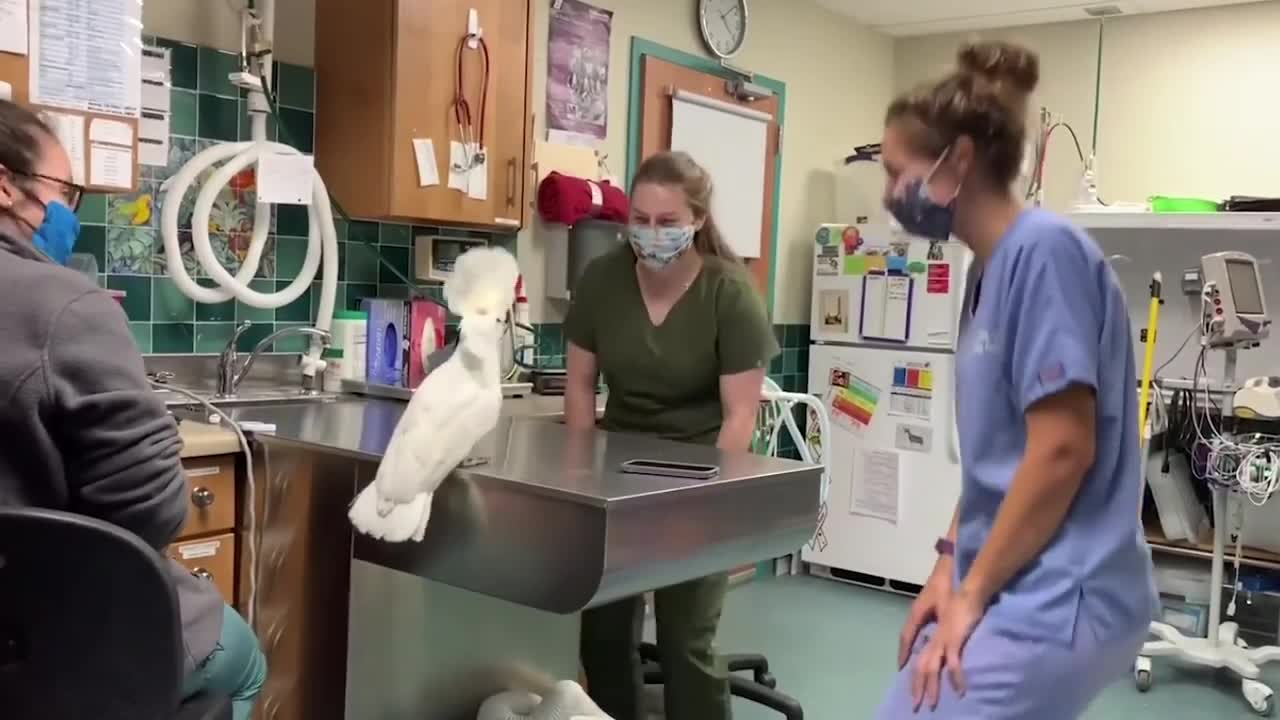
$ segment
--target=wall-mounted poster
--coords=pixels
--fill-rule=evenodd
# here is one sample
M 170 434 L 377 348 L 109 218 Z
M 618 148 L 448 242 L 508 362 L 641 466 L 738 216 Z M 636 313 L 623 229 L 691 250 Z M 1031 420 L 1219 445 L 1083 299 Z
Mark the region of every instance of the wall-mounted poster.
M 608 113 L 608 85 L 612 12 L 595 7 L 579 0 L 553 0 L 549 31 L 549 54 L 547 70 L 547 112 L 548 141 L 556 143 L 578 145 L 594 145 L 604 141 L 607 135 Z

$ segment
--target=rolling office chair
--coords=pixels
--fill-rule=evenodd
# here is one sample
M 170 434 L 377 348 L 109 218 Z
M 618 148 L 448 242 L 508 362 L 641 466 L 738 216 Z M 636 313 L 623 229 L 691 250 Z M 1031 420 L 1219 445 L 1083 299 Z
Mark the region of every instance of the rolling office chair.
M 730 694 L 745 699 L 776 711 L 788 720 L 804 720 L 803 709 L 796 700 L 776 689 L 776 680 L 769 671 L 768 661 L 763 655 L 726 655 L 721 658 L 727 662 L 730 673 Z M 657 647 L 649 643 L 641 643 L 640 654 L 643 661 L 644 683 L 651 685 L 664 684 L 662 668 L 659 664 Z M 732 673 L 753 672 L 753 679 L 748 679 Z
M 60 720 L 231 720 L 231 705 L 228 697 L 201 696 L 182 702 L 184 649 L 176 594 L 169 580 L 162 555 L 127 530 L 92 518 L 53 510 L 0 507 L 0 707 L 5 717 Z
M 820 492 L 819 527 L 813 541 L 825 543 L 820 522 L 825 511 L 831 473 L 830 459 L 822 457 L 821 450 L 829 436 L 830 421 L 826 409 L 818 399 L 808 394 L 784 392 L 774 381 L 766 378 L 762 390 L 762 410 L 758 420 L 752 450 L 761 454 L 776 456 L 780 451 L 779 436 L 785 427 L 802 461 L 824 465 Z M 803 720 L 803 709 L 796 700 L 776 689 L 776 680 L 771 673 L 767 659 L 759 654 L 723 655 L 729 669 L 731 694 L 779 712 L 788 720 Z M 664 682 L 656 646 L 645 642 L 640 648 L 645 684 L 658 685 Z M 802 408 L 807 410 L 806 431 L 801 431 L 795 411 Z M 752 672 L 751 680 L 734 674 L 740 672 Z

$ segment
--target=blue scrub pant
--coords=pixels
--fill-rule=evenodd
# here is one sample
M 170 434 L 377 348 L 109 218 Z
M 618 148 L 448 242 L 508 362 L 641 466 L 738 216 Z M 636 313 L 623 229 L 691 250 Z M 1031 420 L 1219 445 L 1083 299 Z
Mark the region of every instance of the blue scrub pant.
M 232 702 L 232 720 L 249 720 L 256 700 L 266 680 L 266 661 L 252 630 L 240 615 L 229 606 L 224 606 L 222 631 L 217 645 L 212 653 L 187 677 L 183 690 L 184 697 L 190 697 L 205 691 L 212 691 L 229 696 Z
M 1070 645 L 1015 636 L 986 621 L 981 622 L 965 647 L 962 659 L 967 691 L 964 697 L 958 697 L 945 670 L 941 678 L 942 688 L 937 709 L 931 712 L 925 703 L 918 713 L 913 712 L 912 685 L 915 661 L 936 629 L 930 624 L 921 631 L 905 669 L 899 672 L 877 716 L 878 720 L 901 720 L 932 717 L 947 720 L 1076 720 L 1103 689 L 1128 674 L 1149 632 L 1145 626 L 1138 633 L 1127 629 L 1123 637 L 1114 637 L 1081 613 Z

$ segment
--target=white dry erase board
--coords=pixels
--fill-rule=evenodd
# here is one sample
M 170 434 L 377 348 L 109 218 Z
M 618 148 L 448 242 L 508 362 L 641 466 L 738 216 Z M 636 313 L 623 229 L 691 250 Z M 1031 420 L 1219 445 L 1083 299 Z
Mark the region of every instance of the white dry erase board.
M 768 151 L 768 134 L 771 118 L 768 114 L 677 89 L 672 98 L 671 151 L 685 151 L 710 173 L 714 186 L 711 211 L 727 243 L 742 258 L 760 258 L 764 211 L 764 192 Z

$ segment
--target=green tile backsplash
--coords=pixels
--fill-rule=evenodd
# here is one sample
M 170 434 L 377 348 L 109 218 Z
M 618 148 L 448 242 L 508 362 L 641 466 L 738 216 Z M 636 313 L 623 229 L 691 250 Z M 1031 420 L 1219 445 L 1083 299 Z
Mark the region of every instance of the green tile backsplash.
M 314 323 L 319 293 L 319 279 L 293 303 L 275 310 L 259 310 L 233 300 L 217 304 L 197 304 L 180 293 L 168 275 L 159 222 L 165 200 L 160 186 L 198 152 L 218 142 L 249 139 L 250 119 L 244 94 L 226 78 L 240 66 L 235 54 L 151 37 L 147 41 L 171 49 L 172 68 L 170 157 L 167 167 L 143 167 L 137 193 L 86 196 L 79 211 L 83 231 L 77 250 L 95 255 L 106 287 L 127 292 L 123 305 L 139 348 L 148 353 L 215 353 L 222 350 L 239 321 L 252 320 L 256 325 L 240 337 L 239 346 L 246 350 L 279 327 Z M 339 220 L 339 284 L 336 307 L 356 308 L 367 297 L 409 297 L 409 289 L 378 261 L 378 251 L 362 243 L 378 244 L 387 260 L 407 277 L 413 268 L 413 236 L 432 233 L 489 239 L 514 249 L 514 235 L 356 220 L 349 228 Z M 215 252 L 228 272 L 236 273 L 247 252 L 255 210 L 254 174 L 249 170 L 236 176 L 215 200 L 208 229 Z M 271 233 L 252 287 L 267 293 L 288 287 L 301 269 L 307 248 L 308 212 L 303 206 L 276 206 Z M 313 150 L 315 87 L 312 68 L 276 62 L 274 78 L 282 119 L 300 151 Z M 205 286 L 214 284 L 199 271 L 191 245 L 190 224 L 198 184 L 180 201 L 179 237 L 185 268 Z M 273 349 L 280 352 L 302 352 L 303 339 L 288 339 Z M 268 118 L 268 137 L 277 139 L 275 120 Z M 439 288 L 430 288 L 428 294 L 441 300 Z M 552 355 L 562 361 L 562 346 Z
M 252 320 L 255 325 L 240 336 L 238 348 L 248 350 L 277 328 L 313 323 L 318 306 L 319 279 L 293 303 L 275 310 L 256 309 L 232 300 L 216 304 L 197 304 L 179 292 L 167 272 L 159 230 L 163 199 L 159 186 L 199 151 L 219 142 L 249 139 L 250 119 L 245 98 L 226 78 L 239 67 L 234 54 L 160 39 L 150 41 L 171 49 L 172 68 L 170 160 L 166 168 L 144 167 L 139 192 L 111 196 L 87 195 L 79 211 L 83 231 L 77 250 L 95 255 L 107 287 L 127 292 L 123 305 L 139 348 L 148 353 L 218 353 L 228 343 L 239 321 Z M 368 242 L 377 245 L 383 257 L 407 277 L 413 267 L 413 236 L 425 234 L 486 238 L 514 249 L 514 236 L 458 229 L 356 220 L 349 225 L 339 219 L 339 283 L 336 307 L 356 308 L 367 297 L 408 297 L 409 291 L 380 261 Z M 215 201 L 209 229 L 214 251 L 229 272 L 236 273 L 247 251 L 255 207 L 254 177 L 249 171 L 236 177 Z M 276 206 L 272 219 L 273 231 L 252 287 L 265 292 L 283 290 L 298 275 L 307 249 L 308 211 L 302 206 Z M 274 77 L 283 122 L 301 151 L 312 152 L 314 136 L 314 74 L 310 68 L 277 62 Z M 768 374 L 786 391 L 803 391 L 807 388 L 808 325 L 774 325 L 782 353 L 772 361 Z M 564 366 L 565 342 L 560 323 L 537 324 L 538 363 L 555 369 Z M 205 287 L 214 284 L 198 272 L 190 241 L 190 223 L 196 192 L 188 192 L 179 209 L 180 244 L 186 269 Z M 292 337 L 273 348 L 279 352 L 302 352 L 306 340 Z M 278 139 L 274 118 L 268 120 L 268 138 Z M 784 440 L 783 454 L 795 456 L 788 438 Z M 440 301 L 440 288 L 429 288 L 427 294 Z

